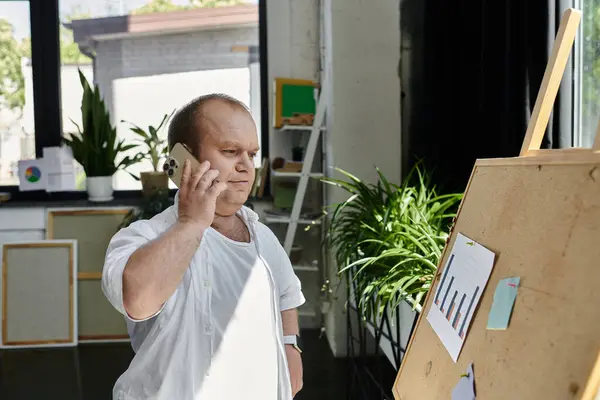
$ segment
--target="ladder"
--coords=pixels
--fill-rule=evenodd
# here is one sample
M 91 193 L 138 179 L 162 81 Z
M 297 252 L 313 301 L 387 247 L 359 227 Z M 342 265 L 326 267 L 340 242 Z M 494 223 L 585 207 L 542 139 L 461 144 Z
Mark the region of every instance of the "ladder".
M 299 179 L 298 186 L 295 195 L 289 223 L 287 229 L 284 242 L 284 248 L 288 256 L 290 256 L 295 237 L 306 192 L 308 181 L 311 177 L 311 171 L 318 144 L 325 120 L 326 107 L 328 95 L 328 84 L 322 84 L 317 102 L 316 111 L 308 143 L 306 149 L 301 172 Z

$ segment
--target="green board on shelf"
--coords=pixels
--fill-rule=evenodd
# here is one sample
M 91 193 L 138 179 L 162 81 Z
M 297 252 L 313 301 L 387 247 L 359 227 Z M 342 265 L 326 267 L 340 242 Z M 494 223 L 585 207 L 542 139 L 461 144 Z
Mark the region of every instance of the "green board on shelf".
M 282 106 L 282 117 L 291 117 L 295 113 L 303 113 L 314 114 L 316 109 L 316 102 L 314 96 L 314 87 L 289 84 L 284 84 L 282 87 L 282 95 L 283 99 Z
M 275 78 L 275 97 L 276 108 L 274 125 L 278 128 L 283 125 L 283 118 L 288 118 L 292 117 L 296 114 L 310 114 L 314 115 L 316 111 L 315 86 L 315 82 L 308 80 L 281 78 Z

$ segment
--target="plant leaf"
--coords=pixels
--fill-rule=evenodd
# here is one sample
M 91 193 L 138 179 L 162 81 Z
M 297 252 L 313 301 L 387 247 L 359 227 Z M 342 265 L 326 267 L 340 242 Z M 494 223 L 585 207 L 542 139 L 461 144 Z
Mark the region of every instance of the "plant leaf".
M 428 175 L 420 169 L 420 163 L 416 163 L 400 184 L 391 183 L 380 170 L 376 168 L 378 179 L 374 184 L 365 182 L 349 172 L 336 168 L 345 179 L 321 178 L 322 182 L 338 187 L 349 194 L 348 199 L 339 203 L 326 205 L 334 210 L 329 215 L 329 226 L 325 234 L 324 244 L 331 246 L 334 252 L 339 274 L 346 274 L 357 304 L 366 317 L 379 314 L 388 307 L 396 307 L 400 301 L 405 300 L 418 309 L 424 295 L 430 287 L 452 223 L 462 197 L 460 193 L 438 194 Z

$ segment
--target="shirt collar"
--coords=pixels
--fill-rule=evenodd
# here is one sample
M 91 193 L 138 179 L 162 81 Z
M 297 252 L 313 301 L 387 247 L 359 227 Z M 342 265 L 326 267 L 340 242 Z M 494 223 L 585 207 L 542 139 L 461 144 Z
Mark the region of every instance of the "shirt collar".
M 251 224 L 254 225 L 259 219 L 258 214 L 254 210 L 244 205 L 235 213 L 240 216 L 247 224 Z M 174 210 L 175 216 L 177 219 L 178 215 L 179 191 L 179 190 L 177 190 L 174 200 Z

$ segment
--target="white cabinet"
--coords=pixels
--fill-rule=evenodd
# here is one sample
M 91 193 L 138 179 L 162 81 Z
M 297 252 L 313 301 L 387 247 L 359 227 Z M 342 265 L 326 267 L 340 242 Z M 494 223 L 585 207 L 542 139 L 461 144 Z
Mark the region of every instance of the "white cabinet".
M 45 208 L 10 208 L 0 209 L 0 246 L 4 243 L 8 242 L 34 240 L 43 240 L 45 235 L 45 224 L 46 226 Z M 3 256 L 0 253 L 0 262 Z
M 9 208 L 0 209 L 0 247 L 7 242 L 34 240 L 43 240 L 45 236 L 46 217 L 45 215 L 46 209 L 42 207 L 36 208 L 17 208 L 11 207 Z M 2 259 L 2 254 L 0 254 L 0 262 Z M 1 273 L 0 275 L 0 285 L 1 283 Z
M 45 207 L 32 207 L 22 208 L 12 207 L 2 208 L 0 205 L 0 231 L 5 231 L 16 230 L 20 231 L 25 230 L 40 230 L 45 228 Z
M 45 208 L 15 208 L 12 207 L 0 209 L 0 249 L 4 243 L 18 241 L 32 241 L 43 240 L 45 236 Z M 0 272 L 0 295 L 2 292 L 2 275 Z M 3 251 L 0 251 L 0 266 L 2 263 Z M 0 309 L 2 309 L 2 296 L 0 296 Z M 0 343 L 2 336 L 2 330 L 0 330 Z

